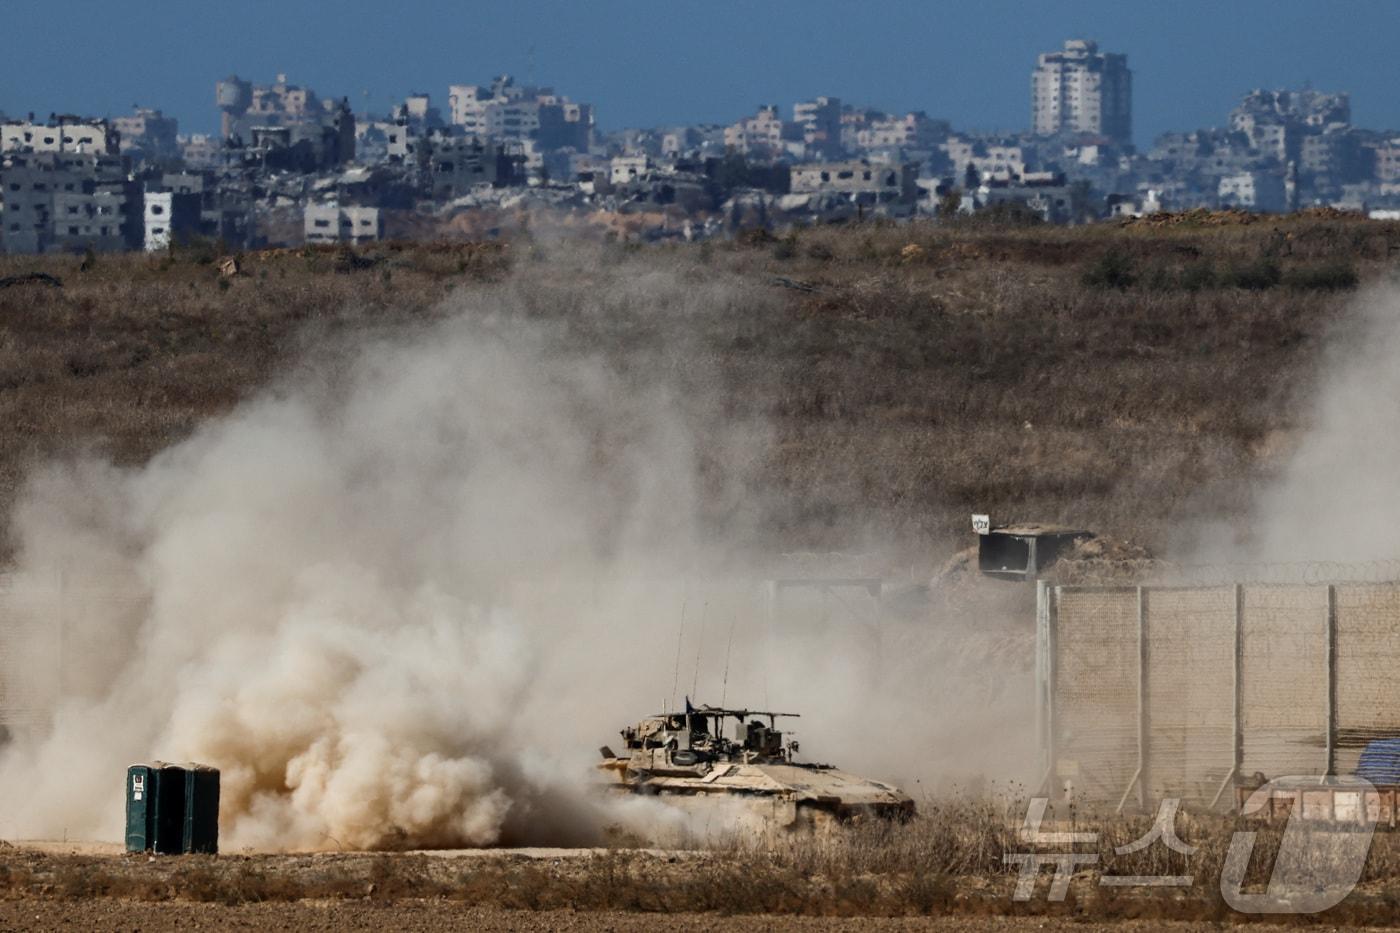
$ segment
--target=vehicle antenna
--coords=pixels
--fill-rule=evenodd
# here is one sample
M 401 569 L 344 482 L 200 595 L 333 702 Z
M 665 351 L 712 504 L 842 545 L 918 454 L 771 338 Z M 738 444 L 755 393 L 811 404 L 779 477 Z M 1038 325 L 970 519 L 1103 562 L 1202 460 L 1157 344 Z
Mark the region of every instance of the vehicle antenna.
M 703 648 L 703 644 L 708 606 L 708 600 L 706 600 L 702 607 L 701 627 L 698 639 L 696 664 L 695 665 L 691 695 L 692 702 L 695 698 L 698 685 L 698 674 Z
M 681 610 L 677 638 L 677 646 L 675 664 L 673 676 L 673 687 L 671 695 L 671 703 L 674 708 L 676 701 L 676 693 L 678 688 L 679 668 L 682 648 L 685 616 L 688 600 L 688 595 L 684 595 Z
M 723 674 L 722 685 L 721 700 L 720 707 L 724 709 L 727 696 L 727 684 L 734 631 L 737 620 L 737 609 L 736 607 L 731 620 L 727 642 L 725 662 Z

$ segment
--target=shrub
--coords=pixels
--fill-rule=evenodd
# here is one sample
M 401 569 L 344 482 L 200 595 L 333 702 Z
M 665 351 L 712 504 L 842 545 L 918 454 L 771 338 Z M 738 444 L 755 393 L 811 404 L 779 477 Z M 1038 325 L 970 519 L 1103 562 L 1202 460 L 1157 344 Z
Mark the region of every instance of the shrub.
M 168 248 L 169 255 L 177 261 L 200 265 L 213 265 L 220 256 L 226 255 L 229 251 L 227 243 L 220 238 L 196 235 L 180 240 L 172 239 Z
M 1235 264 L 1227 267 L 1221 277 L 1221 284 L 1225 286 L 1250 290 L 1266 290 L 1280 284 L 1281 274 L 1278 264 L 1268 258 L 1255 261 Z
M 1136 277 L 1131 262 L 1126 255 L 1115 249 L 1111 249 L 1106 252 L 1086 270 L 1081 280 L 1086 287 L 1126 289 L 1134 284 Z
M 1175 270 L 1167 266 L 1154 264 L 1145 271 L 1141 278 L 1141 285 L 1149 290 L 1166 292 L 1177 290 L 1180 286 L 1180 280 Z
M 1197 291 L 1214 287 L 1218 284 L 1214 268 L 1208 262 L 1193 262 L 1183 267 L 1179 280 L 1179 288 L 1188 291 Z
M 1351 289 L 1357 286 L 1359 279 L 1356 268 L 1347 262 L 1335 261 L 1319 265 L 1290 269 L 1283 277 L 1283 283 L 1291 288 L 1302 290 L 1319 290 L 1330 291 Z
M 1017 201 L 1002 201 L 987 205 L 971 215 L 953 215 L 966 225 L 1004 228 L 1034 227 L 1044 224 L 1044 218 L 1036 211 L 1023 202 Z
M 778 238 L 773 235 L 766 227 L 756 227 L 742 230 L 735 239 L 740 246 L 749 247 L 758 247 L 776 242 Z
M 940 198 L 938 206 L 938 217 L 943 218 L 951 218 L 957 215 L 962 205 L 962 191 L 955 187 L 945 192 Z
M 1208 262 L 1191 262 L 1178 268 L 1166 265 L 1155 265 L 1142 275 L 1141 282 L 1142 286 L 1152 290 L 1166 292 L 1181 291 L 1194 292 L 1215 287 L 1219 284 L 1213 267 Z

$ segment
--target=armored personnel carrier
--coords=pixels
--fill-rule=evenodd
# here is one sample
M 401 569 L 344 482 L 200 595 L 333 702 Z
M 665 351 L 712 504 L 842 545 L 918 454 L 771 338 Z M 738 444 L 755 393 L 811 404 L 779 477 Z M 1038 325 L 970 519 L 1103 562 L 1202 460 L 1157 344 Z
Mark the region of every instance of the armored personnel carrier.
M 797 741 L 784 741 L 784 733 L 776 728 L 776 721 L 796 714 L 704 706 L 694 707 L 687 700 L 685 712 L 651 716 L 621 731 L 623 750 L 620 755 L 605 745 L 600 768 L 613 779 L 608 783 L 614 792 L 659 795 L 672 804 L 694 812 L 714 807 L 719 800 L 742 801 L 747 811 L 770 825 L 793 828 L 822 826 L 864 817 L 905 819 L 914 813 L 914 801 L 892 785 L 858 777 L 828 765 L 795 761 L 799 748 Z

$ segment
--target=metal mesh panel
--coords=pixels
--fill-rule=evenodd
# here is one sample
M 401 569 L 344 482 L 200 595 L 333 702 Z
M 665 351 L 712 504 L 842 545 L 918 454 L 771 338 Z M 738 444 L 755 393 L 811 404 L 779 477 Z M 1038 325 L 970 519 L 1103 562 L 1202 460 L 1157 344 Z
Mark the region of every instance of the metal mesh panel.
M 1337 740 L 1336 769 L 1342 773 L 1354 772 L 1362 747 L 1373 738 L 1400 736 L 1400 584 L 1356 584 L 1336 587 L 1336 608 L 1335 639 Z
M 1043 669 L 1055 670 L 1050 708 L 1057 758 L 1072 760 L 1084 773 L 1075 788 L 1087 799 L 1115 802 L 1123 798 L 1133 774 L 1145 758 L 1143 791 L 1146 798 L 1181 797 L 1194 802 L 1213 801 L 1229 775 L 1235 756 L 1235 663 L 1239 664 L 1240 777 L 1325 773 L 1331 733 L 1334 773 L 1353 773 L 1366 742 L 1400 733 L 1400 583 L 1358 583 L 1243 586 L 1236 662 L 1235 587 L 1145 587 L 1144 644 L 1139 646 L 1135 591 L 1125 588 L 1058 587 L 1053 638 L 1042 637 L 1042 645 L 1054 655 Z M 1137 692 L 1140 650 L 1145 657 L 1145 755 L 1139 755 Z M 1329 687 L 1329 631 L 1334 675 Z
M 1147 681 L 1148 763 L 1144 777 L 1148 800 L 1171 796 L 1207 804 L 1214 800 L 1234 766 L 1234 734 L 1235 596 L 1233 587 L 1206 589 L 1153 589 L 1146 596 Z
M 1327 702 L 1327 590 L 1326 586 L 1248 586 L 1244 598 L 1242 678 L 1243 773 L 1263 772 L 1266 776 L 1322 773 L 1326 763 Z
M 1117 799 L 1126 789 L 1137 768 L 1137 694 L 1139 659 L 1137 640 L 1137 596 L 1134 590 L 1073 590 L 1061 588 L 1057 599 L 1054 709 L 1056 766 L 1060 778 L 1073 782 L 1077 792 L 1091 799 Z

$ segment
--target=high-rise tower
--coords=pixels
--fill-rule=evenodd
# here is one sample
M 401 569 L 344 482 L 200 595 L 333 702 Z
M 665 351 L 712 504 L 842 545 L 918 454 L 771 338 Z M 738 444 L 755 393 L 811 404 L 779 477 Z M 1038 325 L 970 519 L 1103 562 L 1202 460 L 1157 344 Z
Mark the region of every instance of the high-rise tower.
M 1099 53 L 1097 42 L 1085 39 L 1072 39 L 1065 42 L 1063 50 L 1040 55 L 1032 77 L 1032 127 L 1036 134 L 1082 133 L 1105 136 L 1125 145 L 1131 142 L 1131 74 L 1124 54 Z

